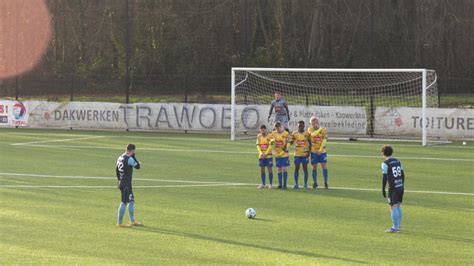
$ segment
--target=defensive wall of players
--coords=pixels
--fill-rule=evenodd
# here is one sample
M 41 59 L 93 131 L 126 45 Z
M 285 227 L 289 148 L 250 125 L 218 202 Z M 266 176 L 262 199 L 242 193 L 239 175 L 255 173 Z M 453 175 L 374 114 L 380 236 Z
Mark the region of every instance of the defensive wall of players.
M 123 104 L 117 103 L 89 102 L 69 102 L 65 103 L 41 101 L 28 101 L 24 102 L 5 100 L 0 100 L 0 127 L 60 128 L 150 130 L 176 130 L 229 132 L 231 127 L 231 106 L 223 104 L 148 103 Z M 366 135 L 368 128 L 368 117 L 364 107 L 340 106 L 316 106 L 290 105 L 290 127 L 295 129 L 299 120 L 308 121 L 310 117 L 314 115 L 320 118 L 321 126 L 327 127 L 330 134 L 353 135 Z M 449 109 L 427 108 L 427 125 L 428 133 L 436 131 L 450 139 L 474 139 L 474 109 Z M 412 136 L 421 133 L 421 112 L 419 108 L 396 107 L 398 108 L 376 107 L 374 114 L 374 128 L 375 134 L 388 135 Z M 236 129 L 241 132 L 247 131 L 255 133 L 260 124 L 267 124 L 268 105 L 237 105 L 236 112 Z

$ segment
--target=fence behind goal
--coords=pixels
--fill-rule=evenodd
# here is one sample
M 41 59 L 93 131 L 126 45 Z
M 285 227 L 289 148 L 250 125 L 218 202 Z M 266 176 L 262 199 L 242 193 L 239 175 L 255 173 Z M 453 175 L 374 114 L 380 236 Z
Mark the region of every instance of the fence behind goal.
M 256 134 L 259 124 L 273 124 L 273 117 L 266 121 L 275 90 L 281 92 L 289 105 L 290 117 L 290 130 L 295 130 L 298 121 L 303 120 L 309 126 L 309 118 L 314 115 L 320 118 L 321 125 L 327 127 L 330 136 L 345 137 L 364 137 L 388 139 L 415 140 L 420 141 L 424 145 L 434 141 L 444 141 L 443 132 L 436 118 L 439 104 L 436 71 L 424 69 L 301 69 L 267 68 L 233 68 L 231 73 L 232 101 L 231 138 L 237 139 Z

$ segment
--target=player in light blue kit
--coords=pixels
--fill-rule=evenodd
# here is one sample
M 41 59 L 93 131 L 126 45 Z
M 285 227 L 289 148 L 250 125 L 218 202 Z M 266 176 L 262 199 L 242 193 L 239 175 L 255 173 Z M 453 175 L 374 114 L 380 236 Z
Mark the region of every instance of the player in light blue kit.
M 400 205 L 403 200 L 404 191 L 405 175 L 403 168 L 400 161 L 392 157 L 393 152 L 393 148 L 387 145 L 382 147 L 382 155 L 385 159 L 382 165 L 382 172 L 383 176 L 382 181 L 382 193 L 385 198 L 387 198 L 386 190 L 385 189 L 388 182 L 388 204 L 390 205 L 391 209 L 392 227 L 384 232 L 391 233 L 396 233 L 400 231 L 401 221 L 402 217 L 402 213 Z
M 135 152 L 136 148 L 134 144 L 128 144 L 125 152 L 117 159 L 116 166 L 116 175 L 119 183 L 118 186 L 121 192 L 121 202 L 119 206 L 118 213 L 118 217 L 117 226 L 121 227 L 142 226 L 143 224 L 135 220 L 134 211 L 134 204 L 135 200 L 134 195 L 132 188 L 132 181 L 133 169 L 140 169 L 140 162 L 136 159 Z M 127 205 L 129 212 L 130 220 L 130 224 L 123 223 L 123 219 Z

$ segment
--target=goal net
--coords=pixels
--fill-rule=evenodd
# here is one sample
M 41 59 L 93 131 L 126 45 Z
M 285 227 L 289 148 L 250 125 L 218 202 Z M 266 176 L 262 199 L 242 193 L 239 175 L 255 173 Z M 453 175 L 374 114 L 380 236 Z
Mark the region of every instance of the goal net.
M 308 127 L 311 115 L 318 117 L 322 126 L 327 127 L 330 137 L 412 140 L 420 141 L 424 145 L 437 141 L 445 141 L 437 119 L 434 113 L 439 104 L 436 71 L 424 69 L 301 69 L 267 68 L 232 68 L 231 83 L 232 92 L 231 113 L 231 140 L 254 137 L 260 125 L 265 124 L 271 128 L 274 121 L 275 110 L 272 110 L 272 117 L 268 119 L 275 90 L 281 93 L 289 107 L 289 131 L 296 130 L 298 121 L 303 120 Z

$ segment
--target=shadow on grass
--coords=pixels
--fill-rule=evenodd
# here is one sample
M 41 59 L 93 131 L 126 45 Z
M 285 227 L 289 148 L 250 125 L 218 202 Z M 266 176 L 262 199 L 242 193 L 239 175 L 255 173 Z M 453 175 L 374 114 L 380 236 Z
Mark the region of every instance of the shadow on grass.
M 225 244 L 258 249 L 283 253 L 294 255 L 306 256 L 308 257 L 326 259 L 338 260 L 340 261 L 354 263 L 366 264 L 368 262 L 351 259 L 333 256 L 324 255 L 305 251 L 293 250 L 281 249 L 283 248 L 270 247 L 254 244 L 241 242 L 233 240 L 217 238 L 214 237 L 196 234 L 170 230 L 151 227 L 149 225 L 144 227 L 136 227 L 133 229 L 161 234 L 184 237 L 202 240 L 215 242 Z
M 274 221 L 270 219 L 260 218 L 255 218 L 251 219 L 248 220 L 251 220 L 259 222 L 272 222 Z
M 474 244 L 474 239 L 465 238 L 457 237 L 442 235 L 433 234 L 427 233 L 418 232 L 404 231 L 403 229 L 402 233 L 408 235 L 417 237 L 430 238 L 442 240 L 452 241 L 468 243 L 469 244 Z

